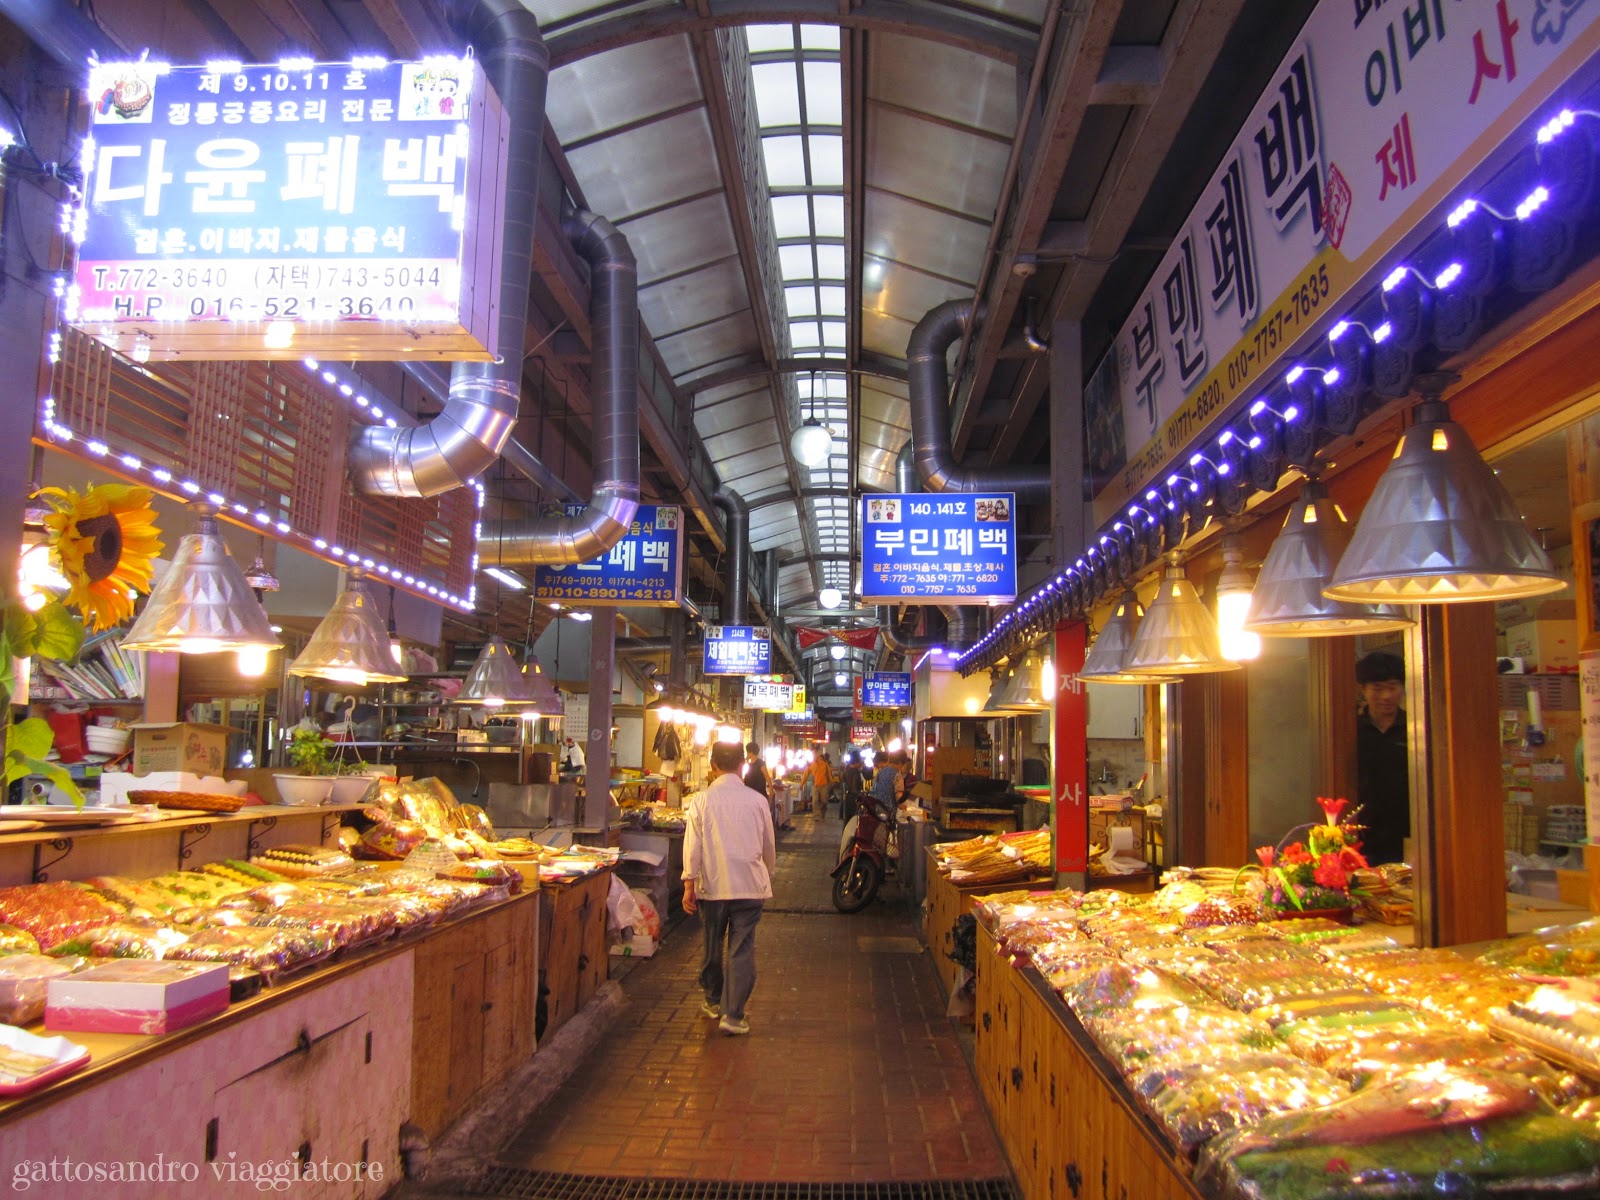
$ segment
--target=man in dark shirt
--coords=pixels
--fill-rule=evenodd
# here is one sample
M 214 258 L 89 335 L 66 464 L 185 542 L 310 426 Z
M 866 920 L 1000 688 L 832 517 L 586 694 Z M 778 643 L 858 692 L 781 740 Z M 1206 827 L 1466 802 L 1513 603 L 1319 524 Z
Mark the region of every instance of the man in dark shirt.
M 1405 665 L 1400 656 L 1378 650 L 1365 656 L 1356 664 L 1356 679 L 1366 705 L 1357 727 L 1359 821 L 1366 827 L 1362 841 L 1362 853 L 1372 864 L 1404 861 L 1404 839 L 1411 834 L 1406 712 L 1403 707 Z

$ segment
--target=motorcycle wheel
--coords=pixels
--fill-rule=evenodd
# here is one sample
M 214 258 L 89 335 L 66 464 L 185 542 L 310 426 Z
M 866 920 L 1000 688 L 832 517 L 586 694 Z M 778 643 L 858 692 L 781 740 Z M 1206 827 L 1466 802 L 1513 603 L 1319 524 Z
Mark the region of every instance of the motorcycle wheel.
M 859 912 L 872 902 L 882 881 L 882 873 L 877 863 L 867 856 L 858 856 L 834 880 L 832 895 L 833 904 L 839 912 L 847 914 Z

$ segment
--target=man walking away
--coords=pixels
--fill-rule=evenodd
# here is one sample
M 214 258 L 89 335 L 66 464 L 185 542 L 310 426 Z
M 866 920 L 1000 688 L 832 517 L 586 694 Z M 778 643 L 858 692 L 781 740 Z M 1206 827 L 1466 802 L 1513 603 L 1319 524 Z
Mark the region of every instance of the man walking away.
M 775 835 L 767 799 L 740 780 L 741 756 L 738 744 L 717 742 L 711 750 L 712 783 L 688 807 L 684 843 L 684 911 L 700 914 L 703 933 L 703 963 L 699 978 L 703 991 L 702 1014 L 719 1020 L 722 1033 L 736 1036 L 750 1033 L 744 1011 L 756 979 L 755 933 L 766 899 L 771 897 L 771 875 L 775 867 Z

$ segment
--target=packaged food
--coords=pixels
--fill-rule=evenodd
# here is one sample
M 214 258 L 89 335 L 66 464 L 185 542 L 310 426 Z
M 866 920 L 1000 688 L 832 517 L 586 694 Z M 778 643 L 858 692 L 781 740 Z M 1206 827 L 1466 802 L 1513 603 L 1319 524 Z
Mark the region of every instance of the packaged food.
M 513 892 L 521 889 L 522 874 L 501 861 L 486 859 L 468 859 L 457 863 L 439 873 L 441 878 L 457 881 L 478 882 L 509 887 Z
M 297 943 L 294 938 L 280 930 L 254 927 L 210 927 L 196 930 L 183 945 L 174 949 L 169 957 L 182 960 L 225 963 L 251 968 L 270 981 L 281 972 L 314 960 L 316 956 L 308 943 Z
M 427 837 L 427 829 L 417 822 L 401 818 L 393 820 L 385 820 L 375 824 L 362 833 L 352 849 L 353 857 L 377 861 L 401 861 Z
M 1254 1127 L 1214 1141 L 1202 1154 L 1195 1181 L 1208 1194 L 1235 1200 L 1293 1197 L 1297 1200 L 1358 1200 L 1362 1197 L 1461 1195 L 1466 1196 L 1594 1195 L 1600 1186 L 1600 1128 L 1555 1111 L 1536 1091 L 1512 1076 L 1473 1068 L 1434 1064 L 1318 1108 L 1262 1118 Z
M 20 928 L 35 937 L 41 949 L 48 951 L 59 942 L 85 930 L 106 924 L 124 915 L 127 908 L 85 886 L 66 882 L 48 882 L 36 884 L 0 888 L 0 923 Z
M 30 932 L 8 925 L 0 925 L 0 956 L 19 954 L 39 954 L 40 948 L 37 940 Z
M 1287 1056 L 1250 1055 L 1239 1058 L 1240 1070 L 1230 1070 L 1226 1064 L 1197 1063 L 1161 1074 L 1161 1089 L 1148 1101 L 1153 1113 L 1167 1126 L 1182 1149 L 1190 1150 L 1223 1133 L 1253 1125 L 1271 1114 L 1320 1108 L 1346 1097 L 1348 1089 L 1337 1079 L 1313 1065 Z
M 291 879 L 333 874 L 350 869 L 354 860 L 345 852 L 328 847 L 307 845 L 283 845 L 266 850 L 250 859 L 251 863 Z
M 46 1001 L 48 980 L 67 975 L 83 966 L 85 959 L 64 959 L 36 954 L 20 953 L 0 958 L 0 1024 L 25 1025 L 38 1020 L 43 1014 Z
M 54 956 L 80 955 L 97 958 L 127 958 L 162 959 L 170 949 L 186 940 L 185 934 L 156 919 L 130 916 L 75 935 L 56 944 L 49 952 Z

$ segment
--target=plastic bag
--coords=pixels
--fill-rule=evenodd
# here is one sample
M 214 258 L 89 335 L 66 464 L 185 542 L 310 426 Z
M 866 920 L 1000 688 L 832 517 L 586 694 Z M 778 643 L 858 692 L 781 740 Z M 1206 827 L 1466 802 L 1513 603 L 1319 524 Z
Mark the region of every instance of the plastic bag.
M 643 917 L 636 899 L 633 894 L 614 873 L 611 878 L 607 898 L 607 930 L 614 933 L 627 929 L 632 929 L 643 923 Z
M 654 902 L 647 891 L 640 889 L 631 889 L 631 893 L 639 908 L 642 925 L 639 920 L 634 923 L 635 933 L 641 933 L 656 941 L 660 941 L 662 926 L 661 918 Z

